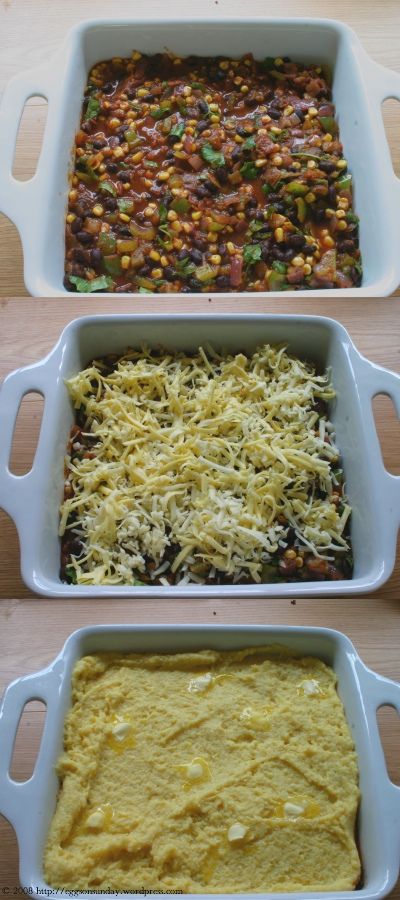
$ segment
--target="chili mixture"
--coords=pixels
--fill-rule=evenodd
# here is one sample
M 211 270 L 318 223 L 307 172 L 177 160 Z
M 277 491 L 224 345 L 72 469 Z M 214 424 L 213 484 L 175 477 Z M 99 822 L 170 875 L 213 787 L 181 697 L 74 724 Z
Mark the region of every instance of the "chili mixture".
M 135 51 L 129 59 L 116 58 L 96 64 L 90 73 L 83 106 L 81 126 L 76 137 L 75 162 L 66 220 L 65 286 L 69 291 L 87 292 L 192 293 L 347 288 L 359 286 L 362 274 L 358 237 L 358 219 L 353 210 L 351 174 L 343 154 L 327 72 L 321 66 L 296 63 L 286 57 L 256 61 L 249 53 L 240 59 L 196 57 L 180 58 L 169 54 L 146 56 Z

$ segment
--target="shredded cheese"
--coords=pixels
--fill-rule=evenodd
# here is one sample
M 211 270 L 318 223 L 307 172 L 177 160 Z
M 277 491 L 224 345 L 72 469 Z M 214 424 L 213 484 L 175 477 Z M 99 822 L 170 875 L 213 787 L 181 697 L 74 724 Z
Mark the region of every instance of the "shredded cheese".
M 318 400 L 329 401 L 335 396 L 328 374 L 318 375 L 311 365 L 289 355 L 284 347 L 264 345 L 252 357 L 219 355 L 210 347 L 200 348 L 196 355 L 129 351 L 110 372 L 104 361 L 98 361 L 66 382 L 72 400 L 91 437 L 91 454 L 72 452 L 66 459 L 66 478 L 72 489 L 61 507 L 60 536 L 71 528 L 84 544 L 84 554 L 71 558 L 78 584 L 131 584 L 135 573 L 145 572 L 150 561 L 164 573 L 169 559 L 177 583 L 204 582 L 210 573 L 219 573 L 235 582 L 245 579 L 260 582 L 263 564 L 285 544 L 289 527 L 294 528 L 299 543 L 316 555 L 330 559 L 329 553 L 349 549 L 343 533 L 351 509 L 344 500 L 340 514 L 330 497 L 335 481 L 331 470 L 338 457 L 330 424 L 314 408 Z

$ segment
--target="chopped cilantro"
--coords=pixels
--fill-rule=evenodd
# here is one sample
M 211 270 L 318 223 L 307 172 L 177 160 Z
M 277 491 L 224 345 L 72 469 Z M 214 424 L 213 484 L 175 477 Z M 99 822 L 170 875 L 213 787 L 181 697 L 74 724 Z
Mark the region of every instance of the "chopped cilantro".
M 104 192 L 110 193 L 114 198 L 117 194 L 117 193 L 116 189 L 113 183 L 109 181 L 102 181 L 100 182 L 99 183 L 99 189 Z
M 98 115 L 100 108 L 100 101 L 94 97 L 90 97 L 87 106 L 84 118 L 84 121 L 88 121 L 94 118 Z
M 206 162 L 207 162 L 214 168 L 225 166 L 225 160 L 224 156 L 222 152 L 216 151 L 213 148 L 209 143 L 205 143 L 201 149 L 201 155 Z
M 76 286 L 78 292 L 83 293 L 91 293 L 97 291 L 109 289 L 112 285 L 112 279 L 104 275 L 98 277 L 90 281 L 73 275 L 68 276 L 70 282 Z
M 246 138 L 241 147 L 245 150 L 250 150 L 254 149 L 256 145 L 255 138 L 251 135 L 247 138 Z
M 171 107 L 169 103 L 167 106 L 163 107 L 159 107 L 156 109 L 151 111 L 151 116 L 156 120 L 160 120 L 166 116 L 171 112 Z
M 243 177 L 249 180 L 255 179 L 259 175 L 259 171 L 253 162 L 247 161 L 241 166 L 240 171 Z
M 178 141 L 183 135 L 185 131 L 185 125 L 182 121 L 181 123 L 174 124 L 170 130 L 169 135 L 169 136 L 173 136 L 177 138 Z
M 153 291 L 147 288 L 143 287 L 139 287 L 138 292 L 141 294 L 152 294 L 153 292 Z
M 255 264 L 261 260 L 262 248 L 260 244 L 249 244 L 244 246 L 243 251 L 243 260 L 246 266 L 250 266 Z

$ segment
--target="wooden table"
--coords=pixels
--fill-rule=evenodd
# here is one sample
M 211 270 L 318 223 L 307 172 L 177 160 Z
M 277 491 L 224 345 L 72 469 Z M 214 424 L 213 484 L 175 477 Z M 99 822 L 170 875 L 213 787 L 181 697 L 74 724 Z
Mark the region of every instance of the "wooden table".
M 12 679 L 39 669 L 54 657 L 71 630 L 91 623 L 140 622 L 275 623 L 297 625 L 324 625 L 344 631 L 354 642 L 364 661 L 383 675 L 400 681 L 399 637 L 400 562 L 388 583 L 376 595 L 346 599 L 302 599 L 293 604 L 289 600 L 155 601 L 78 600 L 67 602 L 32 597 L 19 576 L 19 548 L 15 527 L 0 510 L 0 693 Z M 267 302 L 250 296 L 248 300 L 184 300 L 106 301 L 99 297 L 83 302 L 71 299 L 64 301 L 27 300 L 22 278 L 22 259 L 17 234 L 12 224 L 0 216 L 0 332 L 1 336 L 0 381 L 14 367 L 36 361 L 51 349 L 63 326 L 72 318 L 90 312 L 166 312 L 244 312 L 299 312 L 297 304 L 285 299 Z M 0 92 L 12 74 L 35 65 L 57 50 L 67 27 L 84 17 L 110 15 L 114 12 L 106 0 L 55 2 L 36 0 L 34 16 L 28 0 L 0 0 L 0 27 L 4 46 L 0 68 Z M 400 322 L 398 294 L 389 300 L 353 301 L 309 301 L 302 304 L 301 312 L 328 315 L 339 319 L 349 331 L 359 350 L 372 360 L 400 372 Z M 398 43 L 400 8 L 397 0 L 386 0 L 379 5 L 373 0 L 306 0 L 301 4 L 287 0 L 284 14 L 336 17 L 354 27 L 371 56 L 383 64 L 399 69 Z M 18 475 L 29 469 L 40 424 L 41 403 L 35 395 L 28 395 L 21 406 L 12 455 L 12 468 Z M 45 103 L 38 98 L 28 106 L 21 131 L 15 170 L 19 177 L 28 177 L 34 170 L 45 113 Z M 16 778 L 23 779 L 32 771 L 43 720 L 43 710 L 36 703 L 24 713 L 11 770 Z M 400 475 L 399 424 L 389 398 L 379 397 L 373 403 L 385 464 L 390 471 Z M 18 852 L 13 830 L 5 821 L 0 822 L 0 892 L 10 895 L 18 893 Z M 399 726 L 394 711 L 385 707 L 378 715 L 389 772 L 394 781 L 400 782 Z M 164 0 L 119 0 L 118 14 L 164 16 L 171 10 Z M 400 152 L 398 146 L 399 115 L 394 100 L 385 104 L 385 121 L 396 171 L 400 174 Z M 203 0 L 201 13 L 216 16 L 243 14 L 243 0 Z M 245 13 L 256 15 L 274 15 L 279 11 L 271 0 L 249 0 Z M 194 0 L 174 0 L 174 15 L 188 16 L 199 11 Z M 391 895 L 400 900 L 400 884 Z

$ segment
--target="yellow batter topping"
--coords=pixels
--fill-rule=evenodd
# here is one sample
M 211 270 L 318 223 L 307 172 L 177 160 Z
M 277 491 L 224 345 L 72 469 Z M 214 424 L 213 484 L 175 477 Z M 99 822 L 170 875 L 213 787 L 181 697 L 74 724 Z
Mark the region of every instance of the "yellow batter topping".
M 74 669 L 72 706 L 65 723 L 64 751 L 56 768 L 62 785 L 45 852 L 44 871 L 47 882 L 55 888 L 137 891 L 142 889 L 194 893 L 337 891 L 355 888 L 360 876 L 360 863 L 355 842 L 355 820 L 359 797 L 357 763 L 352 740 L 337 691 L 335 673 L 320 660 L 290 656 L 283 648 L 272 647 L 227 652 L 205 651 L 172 655 L 102 654 L 82 658 Z

